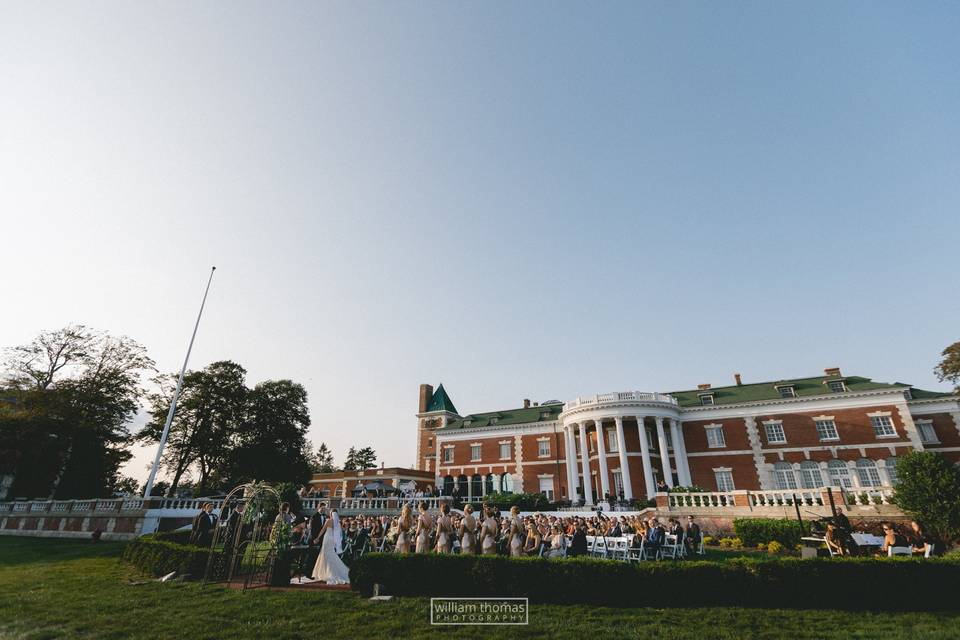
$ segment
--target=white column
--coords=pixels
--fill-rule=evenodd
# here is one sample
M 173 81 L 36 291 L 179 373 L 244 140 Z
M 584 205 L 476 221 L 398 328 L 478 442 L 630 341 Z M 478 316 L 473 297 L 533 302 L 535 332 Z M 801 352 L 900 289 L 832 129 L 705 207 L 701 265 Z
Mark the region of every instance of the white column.
M 672 469 L 670 463 L 669 456 L 663 422 L 663 418 L 658 415 L 655 419 L 657 431 L 658 443 L 660 454 L 664 479 L 668 487 L 673 487 Z
M 576 493 L 575 491 L 578 484 L 578 476 L 576 466 L 576 451 L 575 438 L 573 432 L 573 427 L 569 425 L 564 426 L 565 440 L 565 452 L 567 476 L 567 493 L 568 497 L 571 501 L 575 499 Z
M 651 461 L 650 460 L 650 450 L 643 416 L 637 416 L 638 428 L 640 440 L 643 471 L 647 498 L 653 499 L 655 491 Z
M 602 500 L 609 491 L 608 469 L 606 455 L 606 450 L 604 440 L 602 421 L 594 420 L 597 432 L 598 452 L 600 479 L 600 499 Z
M 590 473 L 587 440 L 585 423 L 579 425 L 579 437 L 581 448 L 581 462 L 583 478 L 583 494 L 586 505 L 593 505 L 592 490 L 592 486 Z
M 677 468 L 679 481 L 682 486 L 689 486 L 692 484 L 690 476 L 688 464 L 682 432 L 682 428 L 678 420 L 671 418 L 670 423 L 673 446 L 674 458 Z
M 619 458 L 621 467 L 621 474 L 624 490 L 624 496 L 626 500 L 631 500 L 633 497 L 630 474 L 626 449 L 622 417 L 615 417 L 616 430 Z

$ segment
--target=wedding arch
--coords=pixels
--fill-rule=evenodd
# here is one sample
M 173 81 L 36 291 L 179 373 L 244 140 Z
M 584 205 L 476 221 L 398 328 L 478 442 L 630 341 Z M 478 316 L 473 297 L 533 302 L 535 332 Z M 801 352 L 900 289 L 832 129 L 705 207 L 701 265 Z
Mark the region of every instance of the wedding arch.
M 239 485 L 231 490 L 223 500 L 220 514 L 209 550 L 203 582 L 215 582 L 238 583 L 243 589 L 267 585 L 276 554 L 278 541 L 283 545 L 287 538 L 275 535 L 273 519 L 281 503 L 281 497 L 274 487 L 266 483 L 251 482 Z

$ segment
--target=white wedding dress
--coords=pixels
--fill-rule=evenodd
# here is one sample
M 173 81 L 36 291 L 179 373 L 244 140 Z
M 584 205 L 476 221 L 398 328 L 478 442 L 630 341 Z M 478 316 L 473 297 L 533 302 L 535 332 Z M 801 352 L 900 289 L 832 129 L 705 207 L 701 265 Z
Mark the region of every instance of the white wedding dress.
M 342 533 L 338 513 L 334 512 L 331 518 L 329 527 L 324 536 L 320 552 L 313 570 L 313 580 L 323 581 L 327 584 L 349 584 L 349 569 L 337 555 L 342 552 Z

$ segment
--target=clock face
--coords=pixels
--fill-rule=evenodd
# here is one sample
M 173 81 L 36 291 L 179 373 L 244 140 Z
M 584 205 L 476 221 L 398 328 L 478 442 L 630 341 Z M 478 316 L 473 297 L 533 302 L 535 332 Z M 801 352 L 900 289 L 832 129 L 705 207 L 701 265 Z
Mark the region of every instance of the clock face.
M 428 428 L 437 428 L 441 426 L 442 422 L 441 418 L 432 418 L 434 419 L 429 419 L 425 421 L 424 425 Z

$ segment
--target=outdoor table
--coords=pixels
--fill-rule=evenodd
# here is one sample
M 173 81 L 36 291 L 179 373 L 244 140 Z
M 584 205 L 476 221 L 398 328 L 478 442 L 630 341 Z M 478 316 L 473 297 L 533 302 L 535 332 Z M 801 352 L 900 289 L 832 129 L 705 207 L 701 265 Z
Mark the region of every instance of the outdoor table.
M 826 540 L 824 537 L 806 536 L 800 538 L 803 545 L 801 552 L 801 558 L 814 558 L 818 556 L 818 551 L 821 545 L 826 544 Z

